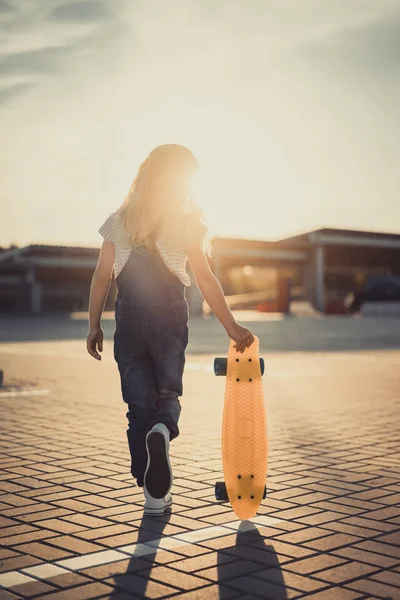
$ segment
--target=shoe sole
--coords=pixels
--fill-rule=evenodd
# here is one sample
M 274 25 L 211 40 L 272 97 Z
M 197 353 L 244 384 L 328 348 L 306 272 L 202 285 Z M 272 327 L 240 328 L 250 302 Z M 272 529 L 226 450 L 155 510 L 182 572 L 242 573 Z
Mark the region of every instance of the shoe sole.
M 169 512 L 172 504 L 172 498 L 170 501 L 166 503 L 165 507 L 161 509 L 157 508 L 158 509 L 145 508 L 144 511 L 144 515 L 147 516 L 163 516 L 165 512 Z
M 147 490 L 152 497 L 158 499 L 164 498 L 170 490 L 172 481 L 172 474 L 169 461 L 165 437 L 162 433 L 154 431 L 148 434 L 146 438 L 146 445 L 149 459 L 144 478 L 145 485 Z

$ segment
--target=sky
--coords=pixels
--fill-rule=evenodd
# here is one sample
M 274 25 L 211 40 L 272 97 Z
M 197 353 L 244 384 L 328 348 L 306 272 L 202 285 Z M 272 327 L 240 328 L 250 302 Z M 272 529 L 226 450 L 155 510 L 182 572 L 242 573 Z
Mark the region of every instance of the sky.
M 48 244 L 98 246 L 102 243 L 98 229 L 110 213 L 120 207 L 139 165 L 153 147 L 163 143 L 179 143 L 190 147 L 202 165 L 197 189 L 211 235 L 272 240 L 324 226 L 400 233 L 400 175 L 399 162 L 400 116 L 400 1 L 394 0 L 195 0 L 0 0 L 0 197 L 1 217 L 0 245 Z

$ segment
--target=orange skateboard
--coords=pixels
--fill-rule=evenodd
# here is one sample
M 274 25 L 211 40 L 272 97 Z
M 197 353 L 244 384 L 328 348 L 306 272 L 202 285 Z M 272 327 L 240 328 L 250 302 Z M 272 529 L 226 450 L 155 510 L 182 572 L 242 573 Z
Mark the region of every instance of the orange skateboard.
M 255 336 L 254 343 L 242 353 L 236 351 L 233 340 L 231 340 L 227 358 L 215 358 L 214 363 L 214 374 L 220 376 L 226 375 L 226 382 L 222 429 L 222 457 L 225 482 L 217 482 L 215 486 L 216 500 L 229 501 L 236 515 L 242 520 L 251 518 L 255 515 L 262 501 L 266 496 L 267 454 L 267 431 L 262 379 L 264 371 L 264 360 L 259 358 L 259 339 Z

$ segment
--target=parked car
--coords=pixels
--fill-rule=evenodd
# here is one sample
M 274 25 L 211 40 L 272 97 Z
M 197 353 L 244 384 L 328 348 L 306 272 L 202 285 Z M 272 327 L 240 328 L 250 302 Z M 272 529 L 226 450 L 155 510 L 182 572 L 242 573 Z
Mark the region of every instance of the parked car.
M 349 312 L 354 313 L 359 311 L 364 303 L 369 302 L 400 302 L 400 282 L 389 278 L 378 281 L 372 281 L 366 284 L 365 288 L 359 292 L 354 293 L 352 292 L 347 295 L 344 302 L 346 308 Z

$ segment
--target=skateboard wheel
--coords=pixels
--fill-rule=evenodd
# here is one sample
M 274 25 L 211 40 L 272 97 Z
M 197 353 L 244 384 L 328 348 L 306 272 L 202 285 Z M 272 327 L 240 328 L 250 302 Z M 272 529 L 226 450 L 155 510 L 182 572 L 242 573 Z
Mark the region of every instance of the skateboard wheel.
M 214 374 L 217 376 L 226 376 L 227 368 L 227 358 L 221 357 L 219 357 L 214 359 Z
M 214 359 L 214 374 L 217 376 L 226 376 L 227 368 L 227 358 L 221 357 L 219 357 Z M 260 365 L 261 375 L 263 375 L 265 370 L 265 363 L 263 358 L 259 358 Z
M 228 501 L 228 497 L 225 482 L 216 482 L 215 487 L 215 496 L 216 500 L 221 501 Z
M 262 498 L 265 499 L 267 496 L 267 489 L 265 485 L 263 494 Z

